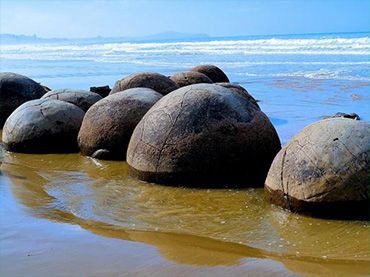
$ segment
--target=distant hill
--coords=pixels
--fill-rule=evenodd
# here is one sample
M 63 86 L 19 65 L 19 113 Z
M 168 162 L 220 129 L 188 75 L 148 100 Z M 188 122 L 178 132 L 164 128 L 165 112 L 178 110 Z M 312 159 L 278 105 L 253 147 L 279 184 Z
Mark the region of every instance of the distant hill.
M 190 34 L 174 32 L 165 32 L 161 33 L 147 36 L 137 37 L 106 37 L 80 38 L 75 38 L 71 39 L 65 38 L 42 38 L 35 35 L 31 36 L 24 35 L 4 34 L 0 34 L 0 44 L 35 44 L 46 43 L 50 44 L 57 43 L 101 43 L 130 42 L 167 41 L 175 41 L 200 40 L 209 38 L 208 34 Z

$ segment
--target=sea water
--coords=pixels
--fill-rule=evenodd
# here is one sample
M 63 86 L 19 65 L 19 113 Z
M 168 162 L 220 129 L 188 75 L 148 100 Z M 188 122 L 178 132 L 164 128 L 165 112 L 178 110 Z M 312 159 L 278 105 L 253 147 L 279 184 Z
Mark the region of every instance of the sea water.
M 1 45 L 1 71 L 8 71 L 23 74 L 54 89 L 61 88 L 72 88 L 87 89 L 91 86 L 109 85 L 112 87 L 117 80 L 137 71 L 153 71 L 168 75 L 187 70 L 199 64 L 215 64 L 225 71 L 231 81 L 242 85 L 256 98 L 261 101 L 260 105 L 262 109 L 271 119 L 284 143 L 305 126 L 325 116 L 331 115 L 337 112 L 358 113 L 363 120 L 370 120 L 369 100 L 370 96 L 370 33 L 345 33 L 341 34 L 295 35 L 219 38 L 211 38 L 198 41 L 183 41 L 107 42 L 87 43 L 75 41 L 70 43 L 27 44 Z

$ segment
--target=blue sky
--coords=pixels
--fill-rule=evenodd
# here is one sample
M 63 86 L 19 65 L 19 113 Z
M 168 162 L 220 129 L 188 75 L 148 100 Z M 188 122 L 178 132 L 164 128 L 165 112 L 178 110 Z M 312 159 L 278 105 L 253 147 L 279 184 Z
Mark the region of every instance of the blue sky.
M 1 33 L 10 33 L 31 35 L 35 34 L 42 37 L 93 37 L 98 35 L 107 37 L 118 36 L 142 36 L 169 31 L 188 33 L 204 33 L 213 36 L 220 36 L 309 33 L 370 31 L 370 0 L 251 0 L 240 1 L 234 0 L 171 0 L 130 0 L 54 0 L 0 0 L 0 21 Z

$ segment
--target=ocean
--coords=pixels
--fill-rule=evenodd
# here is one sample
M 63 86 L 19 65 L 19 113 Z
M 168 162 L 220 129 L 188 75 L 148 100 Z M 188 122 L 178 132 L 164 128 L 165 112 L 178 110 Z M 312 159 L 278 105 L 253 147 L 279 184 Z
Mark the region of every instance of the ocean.
M 59 43 L 1 45 L 1 71 L 8 71 L 23 74 L 53 89 L 62 88 L 72 88 L 87 89 L 91 86 L 109 85 L 113 86 L 115 81 L 135 72 L 142 71 L 153 71 L 168 75 L 187 70 L 196 65 L 207 63 L 217 65 L 225 71 L 231 81 L 242 85 L 258 100 L 263 111 L 270 117 L 278 132 L 283 143 L 287 142 L 292 136 L 305 126 L 323 117 L 339 112 L 356 113 L 364 120 L 370 121 L 369 93 L 370 79 L 370 33 L 344 33 L 337 34 L 293 35 L 216 38 L 182 41 L 108 42 L 87 43 L 83 42 Z

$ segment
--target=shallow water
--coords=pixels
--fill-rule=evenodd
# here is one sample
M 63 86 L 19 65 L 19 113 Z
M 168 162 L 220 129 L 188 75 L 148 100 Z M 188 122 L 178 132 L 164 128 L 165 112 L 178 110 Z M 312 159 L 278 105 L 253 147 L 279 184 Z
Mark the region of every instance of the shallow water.
M 19 267 L 11 263 L 14 253 L 22 257 L 28 249 L 37 259 L 37 263 L 46 266 L 50 258 L 42 247 L 60 249 L 60 241 L 69 245 L 70 241 L 89 240 L 91 233 L 103 237 L 102 245 L 109 245 L 116 239 L 146 244 L 155 247 L 157 255 L 166 260 L 157 263 L 164 265 L 169 262 L 175 267 L 174 272 L 180 272 L 183 265 L 190 265 L 198 271 L 205 267 L 223 266 L 236 274 L 259 272 L 281 275 L 297 274 L 325 276 L 330 275 L 370 275 L 370 223 L 365 221 L 345 221 L 316 219 L 292 214 L 265 202 L 263 189 L 219 190 L 175 188 L 141 182 L 129 177 L 126 162 L 98 161 L 75 154 L 61 155 L 33 155 L 4 152 L 2 156 L 0 190 L 2 207 L 1 212 L 1 269 L 5 273 L 18 272 L 27 262 Z M 53 239 L 43 238 L 38 243 L 37 234 L 50 230 Z M 104 261 L 111 271 L 118 270 L 114 259 Z M 54 222 L 71 224 L 79 229 L 64 226 L 54 231 Z M 124 253 L 128 256 L 145 255 L 144 249 Z M 253 259 L 259 266 L 244 268 L 247 259 Z M 142 261 L 138 266 L 126 270 L 131 273 L 146 265 L 148 261 Z M 102 252 L 93 242 L 91 246 L 99 257 Z M 74 251 L 83 251 L 82 246 L 73 245 Z M 47 219 L 41 225 L 36 219 Z M 80 229 L 88 231 L 84 236 Z M 149 274 L 151 269 L 141 272 Z M 84 261 L 90 263 L 91 259 Z
M 145 183 L 129 177 L 126 162 L 97 161 L 77 154 L 61 155 L 29 155 L 5 152 L 0 148 L 0 276 L 50 276 L 50 271 L 55 276 L 126 276 L 226 276 L 349 276 L 370 275 L 370 223 L 365 221 L 346 221 L 315 219 L 290 213 L 265 202 L 263 189 L 211 190 L 177 188 Z M 0 71 L 11 71 L 26 75 L 53 88 L 88 88 L 95 85 L 113 85 L 116 80 L 135 71 L 156 71 L 167 75 L 187 69 L 200 63 L 215 63 L 225 70 L 231 81 L 240 83 L 258 100 L 262 109 L 270 118 L 284 144 L 303 127 L 325 116 L 340 112 L 357 112 L 363 120 L 370 121 L 369 34 L 348 34 L 341 36 L 315 36 L 229 40 L 219 41 L 156 43 L 105 43 L 90 45 L 2 45 Z

